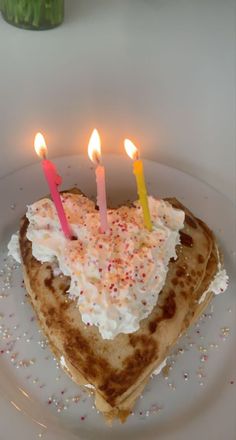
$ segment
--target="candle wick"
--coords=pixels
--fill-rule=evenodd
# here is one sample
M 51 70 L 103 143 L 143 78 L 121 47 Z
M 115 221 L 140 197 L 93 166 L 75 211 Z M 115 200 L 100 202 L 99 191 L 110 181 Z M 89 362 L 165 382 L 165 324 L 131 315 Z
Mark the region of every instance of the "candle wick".
M 44 149 L 41 153 L 41 158 L 44 160 L 48 159 L 47 158 L 46 152 Z
M 96 151 L 95 156 L 95 161 L 98 166 L 100 163 L 100 158 L 98 154 L 97 153 Z

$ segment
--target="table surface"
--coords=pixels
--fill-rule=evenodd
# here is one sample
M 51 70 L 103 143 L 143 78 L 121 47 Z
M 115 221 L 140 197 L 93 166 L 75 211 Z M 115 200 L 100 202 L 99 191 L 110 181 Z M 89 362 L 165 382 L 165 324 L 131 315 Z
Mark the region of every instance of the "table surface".
M 1 62 L 0 97 L 0 178 L 36 160 L 33 148 L 34 133 L 38 131 L 45 133 L 51 157 L 82 152 L 86 154 L 88 138 L 95 125 L 101 133 L 103 153 L 123 153 L 123 139 L 128 136 L 140 145 L 142 156 L 179 168 L 205 181 L 235 201 L 235 118 L 235 0 L 134 0 L 67 0 L 66 5 L 65 23 L 60 27 L 49 31 L 25 31 L 9 25 L 0 18 L 0 58 Z

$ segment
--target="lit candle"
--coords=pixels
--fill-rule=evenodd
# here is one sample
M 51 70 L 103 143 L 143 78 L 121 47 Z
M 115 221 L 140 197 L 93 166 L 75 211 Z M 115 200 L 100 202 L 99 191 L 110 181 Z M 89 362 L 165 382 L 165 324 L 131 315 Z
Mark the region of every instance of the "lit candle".
M 62 203 L 59 191 L 58 190 L 58 186 L 62 184 L 62 179 L 60 175 L 58 175 L 57 170 L 54 164 L 46 158 L 47 154 L 47 147 L 43 136 L 41 133 L 37 133 L 35 137 L 34 145 L 36 153 L 41 157 L 42 161 L 42 166 L 44 173 L 46 179 L 50 190 L 51 196 L 56 208 L 59 219 L 64 235 L 68 238 L 72 238 L 72 233 L 65 214 Z
M 95 174 L 96 172 L 97 194 L 97 204 L 99 208 L 100 220 L 100 228 L 101 232 L 105 232 L 109 229 L 107 215 L 106 189 L 105 180 L 105 169 L 103 165 L 101 165 L 101 144 L 99 135 L 98 130 L 94 129 L 90 138 L 88 146 L 88 154 L 91 161 L 95 163 L 96 167 Z
M 124 144 L 125 149 L 130 158 L 133 159 L 133 172 L 136 178 L 137 185 L 137 189 L 140 203 L 143 212 L 144 222 L 145 227 L 150 231 L 152 231 L 152 225 L 149 207 L 148 202 L 147 193 L 144 175 L 143 167 L 143 163 L 139 157 L 139 153 L 137 148 L 129 139 L 125 139 Z

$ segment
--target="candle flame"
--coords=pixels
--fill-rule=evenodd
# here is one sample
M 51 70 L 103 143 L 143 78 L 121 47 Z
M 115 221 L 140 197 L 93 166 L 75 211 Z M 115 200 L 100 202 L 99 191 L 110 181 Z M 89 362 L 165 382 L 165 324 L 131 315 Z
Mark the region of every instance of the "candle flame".
M 101 143 L 99 134 L 97 130 L 98 129 L 94 129 L 90 138 L 88 146 L 88 153 L 89 157 L 94 163 L 98 163 L 100 161 L 101 153 Z
M 133 142 L 128 139 L 125 139 L 124 142 L 124 147 L 126 151 L 126 152 L 131 159 L 136 160 L 139 158 L 139 152 L 137 148 L 133 143 Z
M 44 137 L 41 133 L 38 132 L 35 137 L 34 143 L 34 147 L 36 152 L 38 156 L 42 158 L 46 158 L 47 152 L 47 148 Z

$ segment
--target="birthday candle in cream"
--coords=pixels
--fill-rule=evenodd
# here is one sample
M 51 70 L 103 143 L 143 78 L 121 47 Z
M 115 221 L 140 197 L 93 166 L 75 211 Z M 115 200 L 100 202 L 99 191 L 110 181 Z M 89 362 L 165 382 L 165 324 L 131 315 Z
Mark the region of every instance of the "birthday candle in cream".
M 97 203 L 99 208 L 100 220 L 100 228 L 101 232 L 105 232 L 109 229 L 107 215 L 106 187 L 105 182 L 105 169 L 103 165 L 101 165 L 101 143 L 98 131 L 94 129 L 90 138 L 88 148 L 88 152 L 89 158 L 96 164 L 95 175 L 96 173 L 97 193 Z
M 150 231 L 152 231 L 152 225 L 149 207 L 146 187 L 143 168 L 143 162 L 139 157 L 139 153 L 137 148 L 129 139 L 125 139 L 124 144 L 125 149 L 128 155 L 133 161 L 133 172 L 136 178 L 137 188 L 140 204 L 142 208 L 145 227 Z
M 56 208 L 58 216 L 64 234 L 68 239 L 72 238 L 72 233 L 65 214 L 61 199 L 60 194 L 58 190 L 58 186 L 62 183 L 62 178 L 58 175 L 57 170 L 54 164 L 46 158 L 47 154 L 47 147 L 43 136 L 41 133 L 37 133 L 35 137 L 34 145 L 36 153 L 41 157 L 42 161 L 42 166 L 44 173 L 46 179 L 50 190 L 51 196 Z

